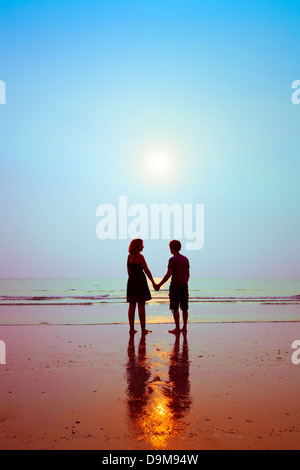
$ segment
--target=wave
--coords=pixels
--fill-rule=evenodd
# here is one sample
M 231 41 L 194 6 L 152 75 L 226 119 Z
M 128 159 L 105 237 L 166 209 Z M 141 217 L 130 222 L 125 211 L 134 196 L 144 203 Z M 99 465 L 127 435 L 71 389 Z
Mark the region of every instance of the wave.
M 122 297 L 112 297 L 106 294 L 107 295 L 81 296 L 0 296 L 0 302 L 4 303 L 9 302 L 17 302 L 15 303 L 24 302 L 47 302 L 62 301 L 75 300 L 100 301 L 104 299 L 118 299 Z
M 126 303 L 126 299 L 125 292 L 117 292 L 118 295 L 103 294 L 99 295 L 49 295 L 45 296 L 15 295 L 0 295 L 0 306 L 7 305 L 53 305 L 89 305 L 107 303 Z M 202 296 L 196 295 L 193 291 L 190 294 L 190 303 L 259 303 L 267 305 L 280 304 L 300 304 L 300 295 L 284 296 L 225 296 Z M 159 295 L 153 294 L 152 303 L 165 303 L 169 301 L 168 292 L 166 291 Z
M 108 327 L 122 325 L 127 328 L 128 323 L 127 321 L 105 322 L 89 322 L 91 323 L 83 322 L 79 323 L 62 322 L 50 322 L 42 321 L 40 322 L 30 322 L 26 323 L 22 322 L 14 323 L 1 323 L 1 327 L 19 327 L 42 326 L 57 326 L 61 327 L 66 326 L 78 327 L 87 326 L 103 326 Z M 271 320 L 261 319 L 263 320 L 219 320 L 214 320 L 203 321 L 195 320 L 191 320 L 188 324 L 194 325 L 199 324 L 203 325 L 204 324 L 255 324 L 287 324 L 300 323 L 300 320 L 285 319 Z M 168 322 L 167 321 L 155 322 L 150 321 L 146 323 L 149 325 L 169 325 L 174 323 L 172 321 Z

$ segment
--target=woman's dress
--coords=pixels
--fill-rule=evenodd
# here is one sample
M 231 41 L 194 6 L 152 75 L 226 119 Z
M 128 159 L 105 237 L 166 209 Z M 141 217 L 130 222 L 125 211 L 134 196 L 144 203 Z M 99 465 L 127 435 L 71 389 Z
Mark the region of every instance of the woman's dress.
M 127 261 L 129 276 L 127 286 L 127 302 L 145 302 L 152 299 L 148 285 L 146 276 L 141 265 L 135 262 L 136 256 L 133 261 L 134 262 L 129 263 L 129 256 Z

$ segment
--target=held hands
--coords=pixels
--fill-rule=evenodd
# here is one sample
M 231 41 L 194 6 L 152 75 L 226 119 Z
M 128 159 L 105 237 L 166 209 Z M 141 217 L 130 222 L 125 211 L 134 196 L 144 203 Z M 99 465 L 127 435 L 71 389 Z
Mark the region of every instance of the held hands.
M 157 283 L 153 282 L 153 289 L 154 287 L 155 291 L 159 291 L 161 286 L 159 285 L 161 284 L 155 284 Z

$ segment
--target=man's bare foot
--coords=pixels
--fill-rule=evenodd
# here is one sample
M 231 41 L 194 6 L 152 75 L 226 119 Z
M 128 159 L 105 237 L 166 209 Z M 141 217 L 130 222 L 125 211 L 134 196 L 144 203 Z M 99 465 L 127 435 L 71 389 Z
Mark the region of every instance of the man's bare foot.
M 130 329 L 129 332 L 130 335 L 138 333 L 137 332 L 137 330 L 133 329 Z
M 143 336 L 149 334 L 153 332 L 150 330 L 145 329 L 145 330 L 142 331 L 142 334 Z
M 180 333 L 180 329 L 174 328 L 176 329 L 170 330 L 168 330 L 169 333 L 174 334 L 179 334 Z
M 183 333 L 187 333 L 187 327 L 186 329 L 185 327 L 181 329 L 182 334 Z

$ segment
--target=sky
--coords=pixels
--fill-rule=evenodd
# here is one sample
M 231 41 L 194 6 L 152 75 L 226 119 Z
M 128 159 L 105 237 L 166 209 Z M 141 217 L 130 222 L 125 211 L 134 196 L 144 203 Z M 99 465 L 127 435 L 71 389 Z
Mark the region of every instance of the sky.
M 111 204 L 118 211 L 119 196 L 127 196 L 129 205 L 141 204 L 150 210 L 151 204 L 205 204 L 205 242 L 202 250 L 182 251 L 190 259 L 192 276 L 199 278 L 300 278 L 300 255 L 299 242 L 300 106 L 292 103 L 292 83 L 300 78 L 298 46 L 300 42 L 300 5 L 298 1 L 241 1 L 161 0 L 142 1 L 132 0 L 38 1 L 2 0 L 0 4 L 0 79 L 6 84 L 6 105 L 0 105 L 0 278 L 87 277 L 125 277 L 129 240 L 112 239 L 100 240 L 95 233 L 99 218 L 95 215 L 99 204 Z M 162 277 L 165 273 L 169 256 L 168 239 L 146 240 L 143 254 L 154 276 Z M 165 174 L 146 165 L 158 152 L 166 159 Z

